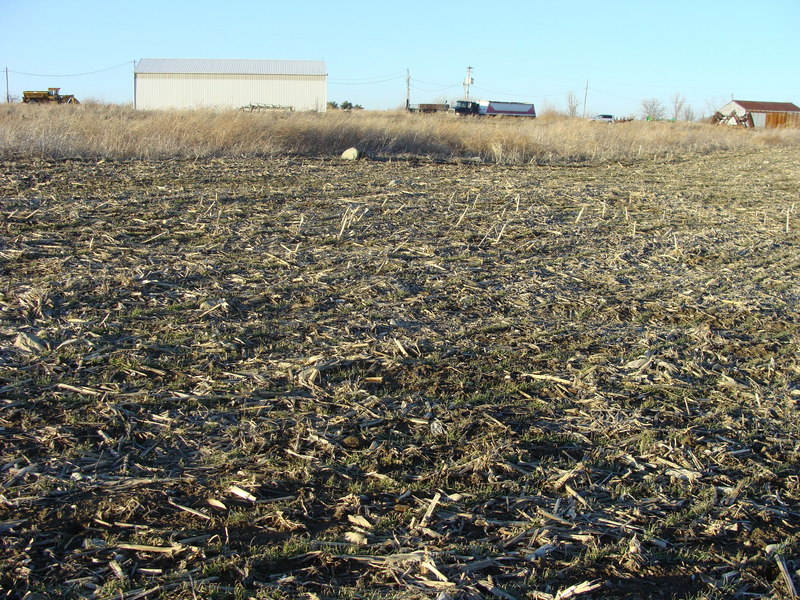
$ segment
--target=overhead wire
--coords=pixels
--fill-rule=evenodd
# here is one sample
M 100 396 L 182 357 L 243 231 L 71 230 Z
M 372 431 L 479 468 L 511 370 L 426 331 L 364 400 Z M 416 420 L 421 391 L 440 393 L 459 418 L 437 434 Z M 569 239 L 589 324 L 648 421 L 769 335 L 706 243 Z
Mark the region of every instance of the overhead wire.
M 380 84 L 408 77 L 410 86 L 416 90 L 426 92 L 439 92 L 463 86 L 462 82 L 442 84 L 409 77 L 407 71 L 397 71 L 393 74 L 359 78 L 329 79 L 328 84 L 342 86 L 363 86 Z M 120 68 L 131 64 L 135 65 L 136 61 L 126 61 L 115 65 L 95 70 L 77 73 L 47 74 L 6 69 L 8 73 L 19 75 L 35 77 L 81 77 L 105 72 Z M 561 96 L 571 93 L 578 93 L 585 90 L 569 90 L 564 92 L 544 94 L 524 94 L 504 92 L 472 85 L 473 89 L 497 95 L 523 98 L 541 98 Z M 624 100 L 636 102 L 637 99 L 607 92 L 590 86 L 592 92 Z M 620 82 L 602 81 L 610 85 L 635 86 L 641 86 L 646 84 L 624 83 Z M 661 84 L 649 84 L 644 87 L 671 87 Z
M 453 84 L 444 84 L 436 82 L 431 82 L 418 79 L 411 79 L 414 81 L 427 85 L 447 87 L 454 87 L 458 86 L 463 85 L 461 81 Z
M 399 79 L 405 76 L 405 71 L 400 72 L 395 72 L 390 74 L 366 77 L 358 78 L 351 78 L 329 79 L 328 82 L 340 85 L 367 85 L 375 83 L 380 83 L 397 79 Z
M 328 82 L 329 84 L 338 85 L 352 85 L 350 86 L 369 85 L 383 83 L 400 79 L 406 76 L 402 75 L 399 75 L 397 76 L 391 77 L 384 79 L 372 81 L 365 81 L 359 82 L 357 81 L 349 82 L 345 80 L 333 80 L 329 79 Z
M 601 90 L 594 88 L 590 87 L 587 89 L 593 92 L 612 97 L 616 98 L 636 102 L 640 100 L 631 98 L 614 94 Z
M 17 71 L 9 69 L 8 72 L 20 75 L 40 77 L 74 77 L 90 75 L 108 71 L 119 68 L 126 65 L 135 64 L 135 61 L 130 60 L 110 67 L 81 73 L 63 74 L 45 74 Z
M 477 86 L 471 86 L 475 89 L 494 94 L 505 96 L 510 96 L 531 98 L 532 97 L 538 98 L 560 96 L 565 95 L 571 91 L 575 92 L 575 90 L 569 90 L 565 92 L 554 93 L 546 94 L 519 94 L 504 92 L 497 91 L 484 88 Z
M 435 88 L 429 88 L 418 86 L 411 82 L 410 86 L 414 89 L 421 91 L 432 92 L 437 92 L 442 91 L 456 87 L 460 87 L 461 84 L 445 85 Z

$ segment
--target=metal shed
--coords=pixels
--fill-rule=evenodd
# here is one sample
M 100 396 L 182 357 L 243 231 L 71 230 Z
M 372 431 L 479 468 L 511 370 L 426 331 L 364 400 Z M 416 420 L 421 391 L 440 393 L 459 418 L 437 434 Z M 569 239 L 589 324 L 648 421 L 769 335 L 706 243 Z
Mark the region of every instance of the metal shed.
M 765 128 L 790 127 L 800 127 L 800 107 L 790 102 L 776 102 L 731 100 L 714 115 L 715 122 L 731 125 L 739 125 L 747 127 Z
M 325 112 L 327 103 L 327 76 L 324 61 L 297 60 L 209 59 L 184 59 L 142 58 L 134 67 L 134 106 L 138 109 L 166 109 L 223 108 L 274 109 Z

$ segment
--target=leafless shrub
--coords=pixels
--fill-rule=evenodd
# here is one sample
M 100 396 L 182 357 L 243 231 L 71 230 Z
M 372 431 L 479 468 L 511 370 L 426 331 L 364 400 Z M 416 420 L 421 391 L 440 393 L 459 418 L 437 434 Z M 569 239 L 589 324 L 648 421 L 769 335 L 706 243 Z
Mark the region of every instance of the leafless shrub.
M 666 114 L 666 109 L 661 101 L 655 98 L 642 99 L 641 110 L 642 117 L 648 120 L 660 120 L 664 118 Z

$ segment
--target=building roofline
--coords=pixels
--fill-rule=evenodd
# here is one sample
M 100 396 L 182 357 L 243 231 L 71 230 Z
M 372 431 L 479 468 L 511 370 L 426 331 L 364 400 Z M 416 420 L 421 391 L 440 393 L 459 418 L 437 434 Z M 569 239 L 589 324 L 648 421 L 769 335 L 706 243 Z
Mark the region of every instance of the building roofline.
M 134 74 L 225 74 L 248 75 L 298 75 L 327 76 L 325 61 L 307 60 L 277 60 L 243 59 L 151 58 L 141 58 L 134 67 Z
M 756 112 L 800 112 L 800 107 L 790 102 L 749 101 L 747 100 L 732 100 L 731 102 L 736 104 L 747 111 Z

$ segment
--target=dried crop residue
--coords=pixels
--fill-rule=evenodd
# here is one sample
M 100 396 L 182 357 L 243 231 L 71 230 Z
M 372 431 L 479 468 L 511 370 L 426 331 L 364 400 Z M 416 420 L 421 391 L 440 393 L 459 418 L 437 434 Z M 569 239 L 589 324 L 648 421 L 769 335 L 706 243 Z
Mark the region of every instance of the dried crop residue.
M 797 582 L 800 525 L 798 297 L 798 151 L 766 150 L 748 155 L 710 155 L 674 163 L 582 168 L 536 168 L 414 162 L 334 162 L 317 159 L 171 161 L 5 161 L 0 182 L 0 589 L 6 598 L 279 598 L 585 598 L 789 596 Z

